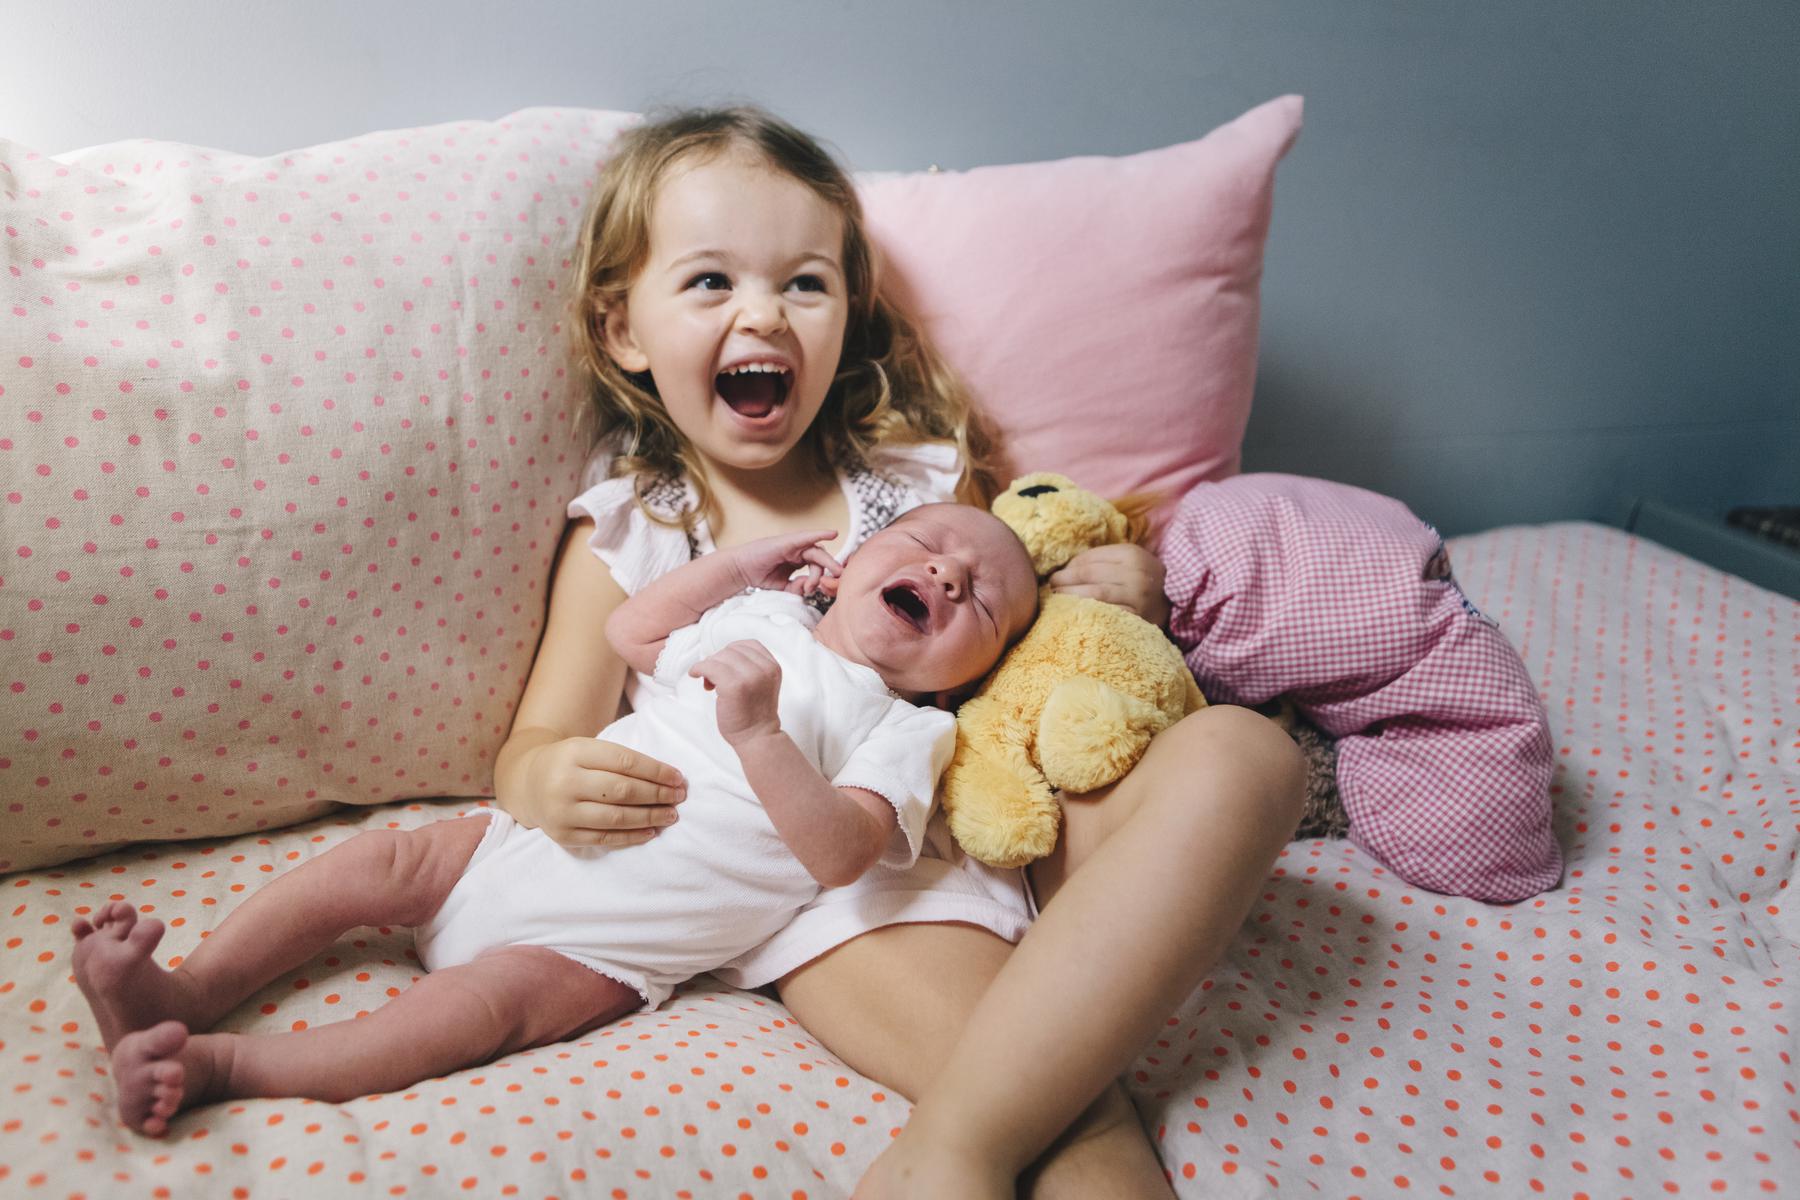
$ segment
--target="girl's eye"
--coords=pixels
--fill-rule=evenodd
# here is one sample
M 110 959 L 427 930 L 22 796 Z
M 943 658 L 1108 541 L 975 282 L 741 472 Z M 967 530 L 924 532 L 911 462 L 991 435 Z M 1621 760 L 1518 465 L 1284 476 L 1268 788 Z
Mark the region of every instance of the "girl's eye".
M 730 289 L 730 283 L 726 276 L 719 272 L 704 272 L 694 277 L 688 282 L 687 287 L 702 290 L 726 290 Z
M 827 286 L 824 280 L 819 276 L 809 274 L 796 277 L 789 286 L 800 291 L 821 293 L 827 291 Z

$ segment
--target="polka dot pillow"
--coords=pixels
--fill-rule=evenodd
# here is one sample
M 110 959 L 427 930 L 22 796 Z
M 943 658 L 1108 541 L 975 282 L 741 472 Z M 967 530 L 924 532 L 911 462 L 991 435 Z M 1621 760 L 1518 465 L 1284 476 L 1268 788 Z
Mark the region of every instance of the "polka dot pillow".
M 569 255 L 592 176 L 623 114 L 529 109 L 504 120 L 384 133 L 261 159 L 151 141 L 115 144 L 55 159 L 0 141 L 7 274 L 0 310 L 0 725 L 0 871 L 63 860 L 127 841 L 222 835 L 294 822 L 338 803 L 484 793 L 538 637 L 546 579 L 583 456 L 568 425 L 574 389 L 561 322 Z

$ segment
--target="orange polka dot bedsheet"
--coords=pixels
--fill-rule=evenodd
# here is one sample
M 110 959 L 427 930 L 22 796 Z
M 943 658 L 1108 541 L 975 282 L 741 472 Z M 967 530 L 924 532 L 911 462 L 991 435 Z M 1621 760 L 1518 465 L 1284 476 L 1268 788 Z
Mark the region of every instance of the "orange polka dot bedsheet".
M 1557 828 L 1569 865 L 1560 888 L 1506 908 L 1440 896 L 1402 884 L 1345 842 L 1297 842 L 1287 848 L 1230 951 L 1130 1068 L 1127 1082 L 1181 1196 L 1725 1196 L 1800 1195 L 1800 1114 L 1794 1058 L 1800 922 L 1790 888 L 1800 836 L 1800 753 L 1795 726 L 1800 669 L 1800 605 L 1643 541 L 1596 525 L 1503 529 L 1452 543 L 1462 585 L 1518 645 L 1545 697 L 1558 749 Z M 356 810 L 288 830 L 227 840 L 147 846 L 87 862 L 0 877 L 0 1194 L 8 1197 L 843 1196 L 908 1115 L 905 1100 L 836 1061 L 773 1001 L 701 978 L 662 1007 L 585 1037 L 409 1089 L 340 1105 L 279 1100 L 226 1103 L 182 1115 L 164 1141 L 136 1137 L 116 1123 L 106 1057 L 69 971 L 72 920 L 118 898 L 170 923 L 158 957 L 172 963 L 254 886 L 366 828 L 411 826 L 468 808 L 449 802 Z M 370 1011 L 419 973 L 406 932 L 368 929 L 261 992 L 228 1027 L 273 1032 Z

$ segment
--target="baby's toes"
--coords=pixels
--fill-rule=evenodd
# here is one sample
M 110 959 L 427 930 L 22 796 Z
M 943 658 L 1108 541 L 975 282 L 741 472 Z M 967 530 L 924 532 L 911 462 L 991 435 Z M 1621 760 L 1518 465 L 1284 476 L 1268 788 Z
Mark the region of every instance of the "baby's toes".
M 178 1059 L 155 1063 L 151 1070 L 152 1096 L 150 1112 L 152 1117 L 166 1118 L 175 1114 L 184 1095 L 185 1077 L 185 1066 Z
M 125 939 L 143 953 L 148 954 L 156 946 L 164 932 L 165 927 L 161 920 L 152 918 L 136 922 L 130 929 Z
M 137 922 L 137 910 L 126 902 L 111 902 L 100 912 L 97 923 L 97 928 L 118 940 L 122 940 L 129 935 Z
M 115 1081 L 119 1091 L 119 1113 L 126 1124 L 149 1136 L 160 1136 L 167 1131 L 170 1118 L 181 1109 L 185 1086 L 185 1067 L 177 1056 L 187 1041 L 186 1027 L 176 1021 L 166 1021 L 148 1030 L 130 1034 L 121 1040 L 113 1053 Z

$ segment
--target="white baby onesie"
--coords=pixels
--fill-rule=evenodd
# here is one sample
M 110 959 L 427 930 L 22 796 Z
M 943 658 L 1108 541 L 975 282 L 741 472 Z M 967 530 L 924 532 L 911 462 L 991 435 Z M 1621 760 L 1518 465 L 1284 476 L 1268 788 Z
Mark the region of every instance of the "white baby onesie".
M 659 687 L 641 689 L 638 708 L 597 735 L 678 767 L 689 787 L 677 821 L 645 844 L 607 849 L 568 849 L 498 812 L 466 870 L 438 913 L 415 933 L 420 960 L 430 971 L 469 961 L 486 949 L 528 944 L 548 947 L 638 990 L 652 1008 L 685 979 L 729 961 L 777 932 L 821 890 L 779 836 L 743 774 L 735 752 L 716 730 L 715 694 L 687 669 L 732 642 L 753 638 L 769 649 L 782 669 L 779 712 L 782 729 L 829 781 L 882 794 L 896 809 L 897 829 L 880 863 L 903 870 L 918 857 L 938 778 L 954 749 L 954 717 L 894 697 L 876 672 L 821 647 L 811 632 L 820 616 L 797 597 L 776 591 L 754 591 L 731 598 L 670 636 L 653 673 Z

